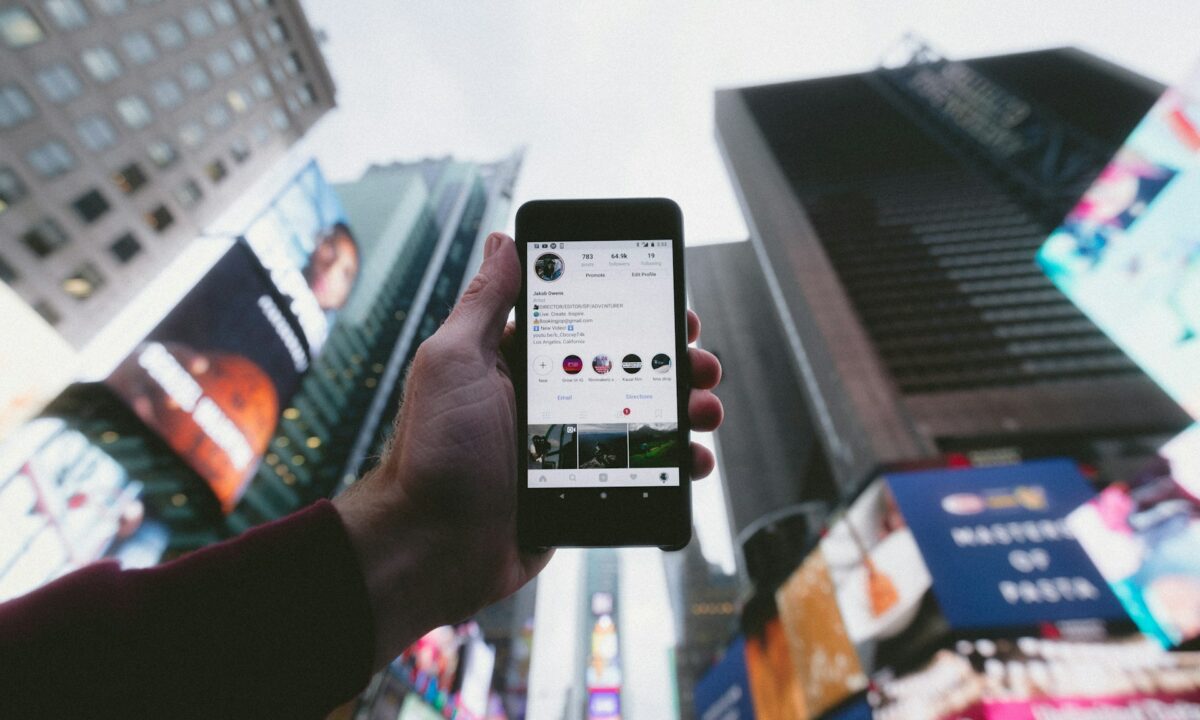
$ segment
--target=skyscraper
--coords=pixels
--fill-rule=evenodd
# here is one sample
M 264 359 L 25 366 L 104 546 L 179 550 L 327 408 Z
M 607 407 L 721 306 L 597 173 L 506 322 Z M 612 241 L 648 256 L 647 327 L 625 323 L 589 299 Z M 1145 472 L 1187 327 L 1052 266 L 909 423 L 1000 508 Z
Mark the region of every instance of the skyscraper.
M 298 0 L 52 0 L 7 4 L 0 9 L 0 237 L 0 277 L 76 348 L 87 342 L 196 236 L 335 104 L 333 82 Z
M 841 496 L 852 495 L 880 466 L 931 459 L 958 451 L 1071 452 L 1095 440 L 1173 431 L 1187 422 L 1181 411 L 1046 279 L 1034 262 L 1034 252 L 1162 90 L 1157 84 L 1076 49 L 1056 49 L 948 63 L 920 47 L 910 63 L 852 75 L 722 91 L 716 97 L 717 135 L 749 224 L 765 287 L 782 323 L 791 370 L 805 392 L 805 404 Z

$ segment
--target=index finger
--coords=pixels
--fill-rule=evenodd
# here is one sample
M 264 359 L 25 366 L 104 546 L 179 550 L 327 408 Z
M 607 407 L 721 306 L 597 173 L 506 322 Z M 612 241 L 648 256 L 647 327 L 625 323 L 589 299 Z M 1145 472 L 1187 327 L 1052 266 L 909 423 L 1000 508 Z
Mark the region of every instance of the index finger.
M 687 309 L 687 335 L 689 344 L 697 341 L 700 333 L 701 324 L 698 316 L 692 309 Z

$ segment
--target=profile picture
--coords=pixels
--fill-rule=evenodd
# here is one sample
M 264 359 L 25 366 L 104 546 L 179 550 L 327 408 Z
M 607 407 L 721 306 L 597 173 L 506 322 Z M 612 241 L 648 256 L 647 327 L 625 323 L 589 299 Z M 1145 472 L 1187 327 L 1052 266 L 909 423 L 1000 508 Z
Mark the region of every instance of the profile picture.
M 643 364 L 641 358 L 635 354 L 627 354 L 622 360 L 621 368 L 627 373 L 632 374 L 638 373 L 641 369 Z
M 601 354 L 594 357 L 592 363 L 593 370 L 598 374 L 606 374 L 611 371 L 613 364 L 610 358 L 606 354 Z
M 559 279 L 562 275 L 564 271 L 565 265 L 561 257 L 553 253 L 543 253 L 537 259 L 534 265 L 534 269 L 537 276 L 544 281 L 550 282 Z
M 321 233 L 302 273 L 322 309 L 328 311 L 337 310 L 345 305 L 355 284 L 360 264 L 358 246 L 348 226 L 344 223 L 339 222 Z
M 652 358 L 651 365 L 652 370 L 657 373 L 664 374 L 670 370 L 671 362 L 670 356 L 664 353 L 659 353 Z
M 567 374 L 574 375 L 580 373 L 583 367 L 583 361 L 578 355 L 570 355 L 563 359 L 563 369 Z

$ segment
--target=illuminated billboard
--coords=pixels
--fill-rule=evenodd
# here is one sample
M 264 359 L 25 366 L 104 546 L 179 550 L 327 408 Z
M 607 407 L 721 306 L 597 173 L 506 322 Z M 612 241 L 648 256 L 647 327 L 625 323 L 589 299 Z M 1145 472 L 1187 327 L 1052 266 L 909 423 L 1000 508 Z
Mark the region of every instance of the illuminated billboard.
M 0 602 L 24 594 L 60 576 L 113 553 L 124 541 L 132 538 L 143 524 L 144 509 L 140 500 L 141 484 L 130 479 L 124 469 L 105 452 L 57 418 L 38 418 L 13 433 L 0 449 L 0 584 Z M 142 565 L 158 560 L 155 555 Z
M 337 195 L 325 180 L 318 165 L 313 161 L 306 165 L 247 227 L 241 234 L 260 260 L 281 292 L 288 297 L 288 308 L 298 320 L 313 354 L 318 354 L 328 335 L 337 313 L 348 301 L 359 273 L 360 251 Z
M 1200 413 L 1200 325 L 1200 72 L 1196 72 L 1186 84 L 1165 93 L 1127 139 L 1126 143 L 1061 225 L 1045 242 L 1038 255 L 1039 262 L 1057 286 L 1195 418 Z
M 1200 425 L 1194 425 L 1160 449 L 1159 458 L 1130 480 L 1114 483 L 1069 515 L 1068 524 L 1140 629 L 1168 647 L 1200 637 L 1200 505 Z
M 828 530 L 817 548 L 777 591 L 776 601 L 806 711 L 820 715 L 866 689 L 880 673 L 919 661 L 948 634 L 1002 634 L 1047 623 L 1079 620 L 1124 621 L 1126 614 L 1066 525 L 1065 517 L 1094 494 L 1072 461 L 1044 460 L 1006 466 L 891 473 L 869 486 Z
M 282 405 L 293 394 L 310 362 L 309 350 L 283 298 L 251 251 L 238 241 L 109 376 L 105 382 L 209 484 L 227 513 L 236 505 L 275 428 Z

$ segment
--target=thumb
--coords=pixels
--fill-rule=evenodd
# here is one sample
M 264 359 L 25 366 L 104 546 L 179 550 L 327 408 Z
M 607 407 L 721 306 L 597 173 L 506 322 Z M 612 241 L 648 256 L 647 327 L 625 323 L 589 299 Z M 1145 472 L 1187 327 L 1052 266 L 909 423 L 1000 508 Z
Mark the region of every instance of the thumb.
M 446 320 L 444 328 L 469 342 L 477 343 L 481 349 L 497 351 L 509 312 L 515 304 L 520 287 L 520 266 L 514 241 L 504 233 L 495 232 L 486 237 L 482 266 Z

